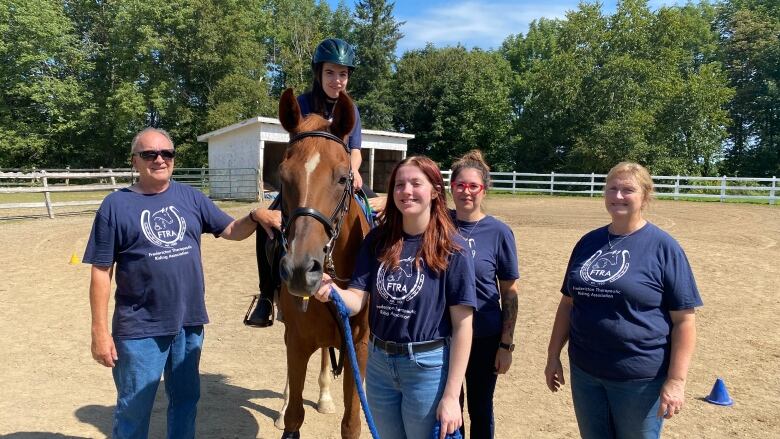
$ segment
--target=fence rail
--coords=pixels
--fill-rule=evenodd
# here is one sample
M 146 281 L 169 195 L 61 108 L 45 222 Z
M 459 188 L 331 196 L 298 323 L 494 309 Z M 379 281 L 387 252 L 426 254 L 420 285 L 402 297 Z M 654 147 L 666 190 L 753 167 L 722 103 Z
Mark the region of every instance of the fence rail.
M 115 191 L 133 184 L 138 178 L 138 173 L 130 169 L 69 169 L 23 171 L 16 169 L 0 169 L 0 194 L 43 194 L 43 202 L 13 202 L 0 204 L 0 209 L 35 209 L 46 208 L 49 217 L 54 218 L 54 207 L 64 207 L 98 205 L 102 202 L 102 197 L 92 200 L 52 201 L 52 194 L 83 192 L 102 192 Z M 231 200 L 258 200 L 258 173 L 256 169 L 246 168 L 236 169 L 176 168 L 173 173 L 173 177 L 177 182 L 190 185 L 204 192 L 214 199 Z
M 777 177 L 761 178 L 727 177 L 729 176 L 713 177 L 679 176 L 652 176 L 657 198 L 688 199 L 702 198 L 707 199 L 717 199 L 722 202 L 732 199 L 765 200 L 770 204 L 776 204 L 779 189 Z M 602 196 L 605 184 L 606 174 L 527 173 L 513 172 L 491 172 L 491 189 L 516 193 L 574 194 L 596 196 Z M 445 180 L 449 185 L 451 171 L 443 171 Z
M 138 174 L 130 169 L 67 169 L 58 169 L 24 171 L 16 169 L 0 169 L 0 194 L 23 193 L 41 193 L 45 199 L 41 202 L 20 202 L 0 204 L 0 209 L 27 209 L 46 208 L 49 217 L 54 218 L 54 207 L 99 205 L 103 199 L 87 200 L 52 201 L 51 195 L 73 192 L 102 192 L 119 190 L 135 182 Z M 776 177 L 766 178 L 671 176 L 653 176 L 657 197 L 676 199 L 716 199 L 722 202 L 732 199 L 742 199 L 760 201 L 766 200 L 770 204 L 776 204 L 778 196 L 778 181 Z M 491 189 L 515 193 L 570 194 L 590 196 L 602 196 L 606 175 L 593 173 L 587 174 L 499 172 L 492 172 L 491 177 Z M 260 186 L 258 169 L 249 168 L 234 169 L 176 168 L 172 177 L 177 181 L 195 187 L 215 199 L 258 200 Z M 445 182 L 449 183 L 451 171 L 444 171 Z

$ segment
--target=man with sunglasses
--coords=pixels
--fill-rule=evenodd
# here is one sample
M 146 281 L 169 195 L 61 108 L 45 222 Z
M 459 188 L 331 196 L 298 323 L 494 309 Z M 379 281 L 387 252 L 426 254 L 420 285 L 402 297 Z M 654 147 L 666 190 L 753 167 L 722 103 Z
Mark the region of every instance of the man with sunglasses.
M 204 334 L 203 325 L 209 322 L 206 310 L 200 236 L 205 233 L 231 240 L 244 240 L 256 230 L 256 219 L 250 214 L 235 221 L 201 192 L 172 180 L 176 152 L 169 135 L 163 129 L 147 128 L 136 135 L 131 144 L 131 163 L 138 173 L 138 183 L 107 195 L 97 212 L 83 261 L 91 264 L 90 302 L 92 315 L 92 356 L 101 365 L 111 368 L 118 394 L 113 423 L 112 438 L 148 438 L 149 421 L 160 378 L 163 374 L 169 402 L 167 414 L 167 438 L 194 438 L 195 420 L 200 392 L 199 363 Z M 111 280 L 115 269 L 117 284 L 111 334 L 108 329 L 108 308 Z

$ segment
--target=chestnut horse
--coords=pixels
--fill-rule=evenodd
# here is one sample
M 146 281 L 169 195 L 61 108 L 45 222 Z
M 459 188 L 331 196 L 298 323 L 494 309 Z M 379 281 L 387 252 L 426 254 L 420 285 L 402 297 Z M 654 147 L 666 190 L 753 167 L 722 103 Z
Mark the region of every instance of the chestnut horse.
M 331 122 L 313 113 L 303 118 L 292 90 L 288 89 L 282 95 L 279 105 L 279 120 L 291 137 L 280 169 L 283 221 L 286 254 L 279 265 L 282 284 L 279 306 L 284 317 L 289 391 L 289 402 L 284 415 L 284 432 L 282 438 L 297 438 L 304 419 L 302 395 L 309 356 L 322 347 L 342 347 L 342 330 L 331 304 L 308 299 L 319 288 L 323 271 L 329 274 L 344 288 L 352 273 L 359 247 L 370 226 L 353 196 L 352 176 L 356 169 L 351 169 L 349 154 L 345 142 L 355 123 L 354 107 L 350 98 L 342 93 L 335 104 Z M 341 424 L 342 438 L 360 438 L 360 406 L 349 361 L 345 364 L 343 387 L 345 412 Z M 367 357 L 368 321 L 366 309 L 350 319 L 360 371 L 364 377 Z

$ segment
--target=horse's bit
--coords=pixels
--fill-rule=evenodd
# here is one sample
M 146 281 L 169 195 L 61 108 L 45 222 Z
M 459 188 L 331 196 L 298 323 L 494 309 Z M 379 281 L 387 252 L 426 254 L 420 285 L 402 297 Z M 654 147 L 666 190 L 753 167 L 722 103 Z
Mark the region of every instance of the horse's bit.
M 345 217 L 349 209 L 351 199 L 353 195 L 353 173 L 350 159 L 349 164 L 349 170 L 345 187 L 339 202 L 329 218 L 316 209 L 308 207 L 299 207 L 293 210 L 288 218 L 282 224 L 282 232 L 285 251 L 288 251 L 288 241 L 290 226 L 298 217 L 307 216 L 313 218 L 322 224 L 329 239 L 323 250 L 325 254 L 324 267 L 330 277 L 341 282 L 346 282 L 350 280 L 337 277 L 332 255 L 334 248 L 333 244 L 338 237 Z M 336 142 L 342 146 L 349 157 L 350 152 L 348 147 L 342 139 L 326 131 L 305 131 L 292 136 L 288 143 L 288 147 L 301 140 L 308 137 L 321 137 Z

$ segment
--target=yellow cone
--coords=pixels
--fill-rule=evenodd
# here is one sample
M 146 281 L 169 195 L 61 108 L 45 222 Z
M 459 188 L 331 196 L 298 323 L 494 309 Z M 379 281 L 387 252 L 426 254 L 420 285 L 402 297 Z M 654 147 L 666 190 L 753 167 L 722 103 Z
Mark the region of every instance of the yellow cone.
M 72 265 L 77 265 L 81 262 L 75 252 L 73 252 L 70 258 L 69 264 Z

